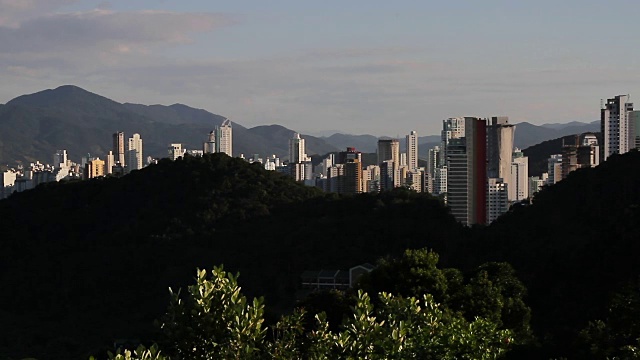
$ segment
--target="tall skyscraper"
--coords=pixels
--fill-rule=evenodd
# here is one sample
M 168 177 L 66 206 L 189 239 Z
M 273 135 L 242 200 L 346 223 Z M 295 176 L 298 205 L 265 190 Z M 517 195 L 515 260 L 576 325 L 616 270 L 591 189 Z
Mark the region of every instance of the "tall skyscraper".
M 362 169 L 362 165 L 357 157 L 352 159 L 347 159 L 344 165 L 344 172 L 342 189 L 343 193 L 350 194 L 355 194 L 363 192 Z
M 307 157 L 305 146 L 305 139 L 301 138 L 299 133 L 294 133 L 293 137 L 289 141 L 289 163 L 293 164 L 303 162 L 309 161 Z
M 395 184 L 394 180 L 396 176 L 397 171 L 395 170 L 395 166 L 393 160 L 384 160 L 380 165 L 380 190 L 385 191 L 392 190 Z
M 104 171 L 105 175 L 108 174 L 112 174 L 113 172 L 113 166 L 115 165 L 114 154 L 113 156 L 113 151 L 109 151 L 105 158 L 105 169 Z
M 467 158 L 469 169 L 468 175 L 469 201 L 469 205 L 468 224 L 486 224 L 486 195 L 487 173 L 487 164 L 486 143 L 487 135 L 486 131 L 487 119 L 471 117 L 465 117 L 465 133 L 467 152 Z
M 442 147 L 441 158 L 441 162 L 443 166 L 446 161 L 447 155 L 447 146 L 452 139 L 457 139 L 461 138 L 465 136 L 465 118 L 461 117 L 454 117 L 443 120 L 443 128 L 441 132 L 441 139 Z
M 128 139 L 128 143 L 127 154 L 128 154 L 127 161 L 127 165 L 128 171 L 130 171 L 142 169 L 143 165 L 143 143 L 141 138 L 139 134 L 135 133 L 132 137 Z
M 378 139 L 378 164 L 381 169 L 381 182 L 380 180 L 381 190 L 389 190 L 399 185 L 400 183 L 399 173 L 400 163 L 400 152 L 399 141 L 396 139 Z
M 379 166 L 383 161 L 392 160 L 395 164 L 395 166 L 399 166 L 400 162 L 400 158 L 399 143 L 397 139 L 378 139 L 378 162 Z
M 640 149 L 640 110 L 635 110 L 631 112 L 630 117 L 630 122 L 632 129 L 631 133 L 633 140 L 632 144 L 632 148 Z
M 527 199 L 529 196 L 528 171 L 528 157 L 524 156 L 523 152 L 516 148 L 515 147 L 512 157 L 513 158 L 510 170 L 510 181 L 508 184 L 508 197 L 509 201 L 521 201 Z
M 486 210 L 487 183 L 486 148 L 487 135 L 486 130 L 487 120 L 483 118 L 465 117 L 464 122 L 465 134 L 464 138 L 450 139 L 447 149 L 447 202 L 454 217 L 465 225 L 483 224 L 487 221 Z
M 436 169 L 434 173 L 433 184 L 433 195 L 439 195 L 446 194 L 447 190 L 447 169 L 446 165 Z
M 630 144 L 635 142 L 634 127 L 629 118 L 633 109 L 633 104 L 628 102 L 629 98 L 628 95 L 618 95 L 611 99 L 608 99 L 606 104 L 601 110 L 601 131 L 603 139 L 603 145 L 600 150 L 601 154 L 600 158 L 604 161 L 610 156 L 614 154 L 624 154 L 634 147 Z
M 406 137 L 406 143 L 407 165 L 410 170 L 415 170 L 418 166 L 418 136 L 416 131 L 411 131 Z
M 468 224 L 468 198 L 469 194 L 468 187 L 468 164 L 466 144 L 466 139 L 463 137 L 450 139 L 447 146 L 446 187 L 446 198 L 447 204 L 450 208 L 452 214 L 456 219 L 464 224 Z M 440 172 L 440 176 L 444 175 Z
M 232 125 L 230 120 L 225 119 L 221 125 L 216 128 L 216 142 L 217 152 L 225 153 L 229 156 L 233 156 L 232 153 Z
M 67 150 L 57 150 L 53 157 L 53 164 L 56 169 L 58 169 L 62 167 L 66 167 L 68 158 L 67 154 Z
M 204 154 L 215 153 L 216 151 L 216 136 L 214 131 L 211 131 L 208 136 L 208 138 L 206 142 L 204 142 L 203 147 L 203 152 Z
M 510 179 L 511 169 L 512 155 L 514 144 L 514 139 L 515 125 L 509 124 L 508 117 L 491 117 L 491 123 L 487 128 L 487 173 L 489 178 L 502 178 L 505 183 L 509 183 Z
M 117 132 L 113 134 L 113 152 L 115 161 L 120 163 L 123 167 L 125 164 L 125 137 L 124 132 Z

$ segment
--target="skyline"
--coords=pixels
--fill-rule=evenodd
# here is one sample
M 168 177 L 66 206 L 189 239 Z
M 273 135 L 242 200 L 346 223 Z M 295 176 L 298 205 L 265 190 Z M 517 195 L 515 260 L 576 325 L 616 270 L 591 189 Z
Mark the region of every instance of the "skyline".
M 148 105 L 181 103 L 219 114 L 248 127 L 275 123 L 306 134 L 336 129 L 353 134 L 394 135 L 398 128 L 418 131 L 419 135 L 437 134 L 443 119 L 455 116 L 508 116 L 514 122 L 546 123 L 589 122 L 598 120 L 600 100 L 619 94 L 634 94 L 640 82 L 638 49 L 632 48 L 634 30 L 640 29 L 633 15 L 640 5 L 627 0 L 608 3 L 611 8 L 625 9 L 612 16 L 602 4 L 592 1 L 557 3 L 513 4 L 498 0 L 477 4 L 460 1 L 437 4 L 408 1 L 394 3 L 353 1 L 347 4 L 332 1 L 321 4 L 280 1 L 268 5 L 257 2 L 240 4 L 214 1 L 154 2 L 41 0 L 24 1 L 0 0 L 0 38 L 5 48 L 0 56 L 0 73 L 4 85 L 0 91 L 0 104 L 17 96 L 67 84 L 76 85 L 120 102 L 135 102 Z

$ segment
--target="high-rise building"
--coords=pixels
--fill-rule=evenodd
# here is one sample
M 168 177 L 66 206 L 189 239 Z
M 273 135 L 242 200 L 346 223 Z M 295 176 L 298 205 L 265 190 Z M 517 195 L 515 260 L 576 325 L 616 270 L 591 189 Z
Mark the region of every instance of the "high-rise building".
M 562 180 L 562 154 L 554 154 L 547 160 L 548 164 L 547 173 L 548 173 L 547 184 L 552 185 Z
M 515 125 L 509 124 L 508 117 L 491 117 L 491 125 L 487 126 L 487 173 L 489 178 L 502 178 L 504 182 L 508 184 L 510 180 L 511 171 L 512 155 L 514 144 L 514 139 Z
M 299 133 L 294 133 L 293 137 L 289 141 L 289 163 L 296 163 L 310 161 L 307 157 L 305 145 L 305 139 L 301 138 Z
M 380 192 L 380 167 L 376 165 L 368 165 L 363 171 L 363 192 Z
M 128 171 L 130 171 L 142 169 L 143 165 L 143 143 L 141 138 L 139 134 L 135 133 L 132 137 L 128 139 L 127 155 L 127 165 Z
M 124 132 L 117 132 L 113 134 L 113 150 L 114 157 L 116 162 L 119 162 L 123 166 L 125 166 L 125 137 Z
M 378 162 L 379 166 L 383 162 L 388 160 L 392 160 L 394 162 L 395 166 L 399 166 L 400 160 L 399 141 L 396 139 L 378 139 Z
M 407 165 L 410 170 L 415 170 L 418 166 L 418 136 L 416 131 L 411 131 L 406 137 L 406 143 Z
M 510 175 L 511 180 L 508 184 L 508 201 L 521 201 L 527 199 L 529 196 L 528 171 L 528 157 L 524 156 L 523 152 L 516 148 L 515 148 L 512 155 L 513 159 L 511 164 Z
M 344 168 L 343 185 L 342 187 L 343 193 L 350 194 L 355 194 L 363 192 L 362 183 L 363 185 L 362 176 L 362 166 L 358 157 L 353 159 L 347 159 L 344 164 Z
M 435 175 L 435 170 L 440 167 L 445 165 L 441 163 L 441 159 L 440 154 L 441 150 L 439 146 L 436 146 L 428 150 L 428 156 L 427 171 L 432 177 L 432 179 Z
M 396 166 L 393 160 L 384 160 L 380 165 L 380 190 L 385 191 L 392 190 L 395 186 L 395 182 L 394 180 L 397 176 Z
M 327 176 L 327 188 L 324 190 L 331 192 L 342 193 L 343 191 L 342 187 L 344 183 L 341 178 L 344 176 L 344 164 L 336 164 L 330 167 Z
M 603 139 L 603 143 L 600 150 L 601 154 L 600 158 L 604 161 L 610 156 L 614 154 L 623 154 L 629 151 L 635 141 L 634 127 L 629 118 L 633 110 L 633 103 L 628 102 L 630 96 L 626 95 L 618 95 L 611 99 L 608 99 L 607 102 L 601 110 L 601 131 Z
M 206 142 L 204 142 L 203 147 L 203 153 L 206 154 L 215 153 L 216 151 L 216 139 L 215 131 L 211 131 L 208 136 L 208 138 Z
M 337 156 L 335 160 L 336 163 L 344 164 L 345 163 L 349 160 L 356 159 L 358 159 L 361 164 L 362 164 L 362 154 L 359 150 L 358 152 L 355 147 L 347 147 L 345 151 L 338 152 Z
M 62 167 L 66 167 L 68 158 L 67 155 L 67 150 L 57 150 L 53 157 L 53 164 L 56 169 L 58 169 Z
M 217 152 L 221 152 L 227 154 L 228 156 L 232 156 L 232 125 L 230 120 L 225 119 L 221 125 L 216 128 L 216 140 Z
M 486 223 L 487 169 L 486 143 L 487 139 L 486 130 L 487 119 L 472 117 L 464 117 L 465 137 L 460 139 L 451 139 L 447 148 L 447 203 L 456 219 L 466 225 L 481 224 Z
M 466 146 L 466 139 L 464 138 L 454 138 L 450 140 L 447 146 L 446 186 L 447 204 L 451 210 L 452 215 L 459 221 L 464 224 L 468 224 L 468 198 L 469 194 L 468 187 L 468 170 L 469 170 Z
M 508 211 L 509 207 L 509 198 L 508 200 L 509 185 L 499 178 L 489 178 L 487 182 L 487 216 L 486 223 L 489 224 Z
M 529 197 L 533 198 L 535 194 L 541 190 L 543 186 L 547 185 L 548 173 L 543 173 L 542 176 L 538 177 L 539 176 L 534 176 L 529 178 Z
M 631 112 L 629 120 L 630 120 L 631 129 L 630 133 L 632 138 L 632 142 L 629 146 L 636 149 L 640 149 L 640 111 L 635 110 Z
M 468 178 L 469 196 L 469 207 L 468 224 L 486 224 L 486 198 L 487 166 L 486 143 L 487 135 L 486 131 L 487 119 L 472 117 L 465 117 L 465 133 L 467 152 L 467 158 L 469 166 Z
M 168 150 L 168 154 L 170 159 L 174 161 L 183 156 L 184 152 L 182 148 L 182 144 L 177 143 L 173 143 L 169 145 Z
M 561 173 L 562 179 L 566 178 L 571 172 L 581 168 L 587 168 L 599 165 L 599 157 L 600 153 L 597 138 L 593 133 L 587 133 L 582 135 L 576 135 L 573 143 L 568 144 L 563 141 L 562 156 L 562 161 Z
M 405 184 L 408 188 L 417 192 L 421 192 L 425 191 L 425 173 L 424 168 L 415 168 L 412 170 L 408 170 L 406 174 L 406 179 Z
M 434 174 L 433 185 L 433 195 L 439 195 L 446 194 L 447 190 L 447 167 L 443 166 L 436 169 Z
M 441 141 L 442 145 L 441 160 L 440 162 L 444 165 L 446 161 L 447 157 L 447 147 L 451 139 L 457 139 L 461 138 L 465 136 L 465 117 L 454 117 L 443 120 L 443 128 L 441 132 Z
M 104 169 L 105 174 L 112 174 L 113 170 L 113 166 L 115 165 L 114 154 L 113 156 L 113 151 L 109 151 L 105 158 L 105 171 Z
M 399 186 L 400 182 L 399 175 L 400 160 L 399 141 L 396 139 L 378 139 L 378 164 L 381 168 L 381 190 L 389 190 L 394 187 Z
M 105 175 L 104 171 L 105 167 L 105 163 L 104 161 L 97 158 L 95 158 L 87 162 L 85 166 L 85 178 L 87 179 L 99 177 Z

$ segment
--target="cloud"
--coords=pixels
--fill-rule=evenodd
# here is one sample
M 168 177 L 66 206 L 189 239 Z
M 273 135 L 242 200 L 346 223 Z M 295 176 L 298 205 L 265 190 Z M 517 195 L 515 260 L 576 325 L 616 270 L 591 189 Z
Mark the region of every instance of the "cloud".
M 50 14 L 24 20 L 16 27 L 0 26 L 0 41 L 3 45 L 3 53 L 56 53 L 95 48 L 112 48 L 116 52 L 120 52 L 124 49 L 141 49 L 158 44 L 177 44 L 190 42 L 189 34 L 210 31 L 216 28 L 232 24 L 235 20 L 229 15 L 205 13 L 181 13 L 161 11 L 117 12 L 101 9 L 91 11 L 71 13 Z
M 18 28 L 21 22 L 27 19 L 41 16 L 66 5 L 68 5 L 78 1 L 76 0 L 0 0 L 0 26 Z

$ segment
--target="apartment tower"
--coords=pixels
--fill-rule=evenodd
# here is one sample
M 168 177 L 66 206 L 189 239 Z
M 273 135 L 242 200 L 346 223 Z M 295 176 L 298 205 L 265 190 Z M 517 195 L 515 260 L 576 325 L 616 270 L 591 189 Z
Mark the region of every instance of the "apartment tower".
M 629 151 L 635 143 L 634 127 L 630 119 L 631 114 L 633 111 L 633 104 L 629 102 L 629 95 L 618 95 L 611 99 L 608 99 L 606 103 L 601 109 L 601 131 L 603 139 L 603 144 L 600 149 L 601 153 L 600 158 L 604 161 L 610 156 L 614 154 L 623 154 Z
M 406 137 L 406 147 L 407 165 L 410 171 L 418 168 L 418 136 L 416 131 L 411 131 Z
M 120 163 L 123 167 L 125 164 L 125 137 L 124 132 L 117 132 L 113 134 L 113 150 L 114 160 Z
M 127 152 L 128 156 L 127 159 L 127 163 L 128 171 L 130 171 L 142 169 L 143 165 L 143 145 L 141 137 L 139 134 L 135 133 L 132 137 L 128 139 L 128 145 Z
M 225 119 L 221 125 L 216 128 L 216 137 L 217 135 L 216 142 L 217 152 L 221 152 L 227 154 L 228 156 L 232 156 L 232 125 L 230 120 Z

